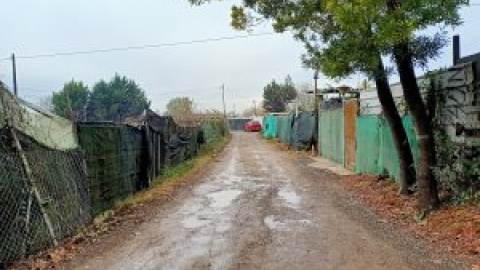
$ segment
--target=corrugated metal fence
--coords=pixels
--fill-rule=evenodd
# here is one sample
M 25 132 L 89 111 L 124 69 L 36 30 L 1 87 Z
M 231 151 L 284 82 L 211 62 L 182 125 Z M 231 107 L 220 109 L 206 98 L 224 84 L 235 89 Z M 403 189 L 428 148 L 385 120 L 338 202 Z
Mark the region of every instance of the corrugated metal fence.
M 374 115 L 364 115 L 357 118 L 357 134 L 356 163 L 355 172 L 359 173 L 363 173 L 388 176 L 397 179 L 400 177 L 400 166 L 398 154 L 394 142 L 391 130 L 386 120 L 382 116 Z M 409 116 L 404 116 L 403 122 L 411 147 L 414 158 L 417 164 L 419 154 L 418 143 L 412 121 Z
M 288 114 L 286 115 L 281 115 L 277 117 L 278 129 L 278 137 L 282 143 L 289 145 L 292 145 L 292 138 L 293 134 L 292 132 L 292 128 L 294 121 L 294 115 L 292 114 Z
M 343 108 L 337 108 L 335 109 L 321 110 L 319 117 L 319 153 L 323 156 L 343 165 L 344 163 L 344 145 L 345 141 L 344 132 L 344 117 Z

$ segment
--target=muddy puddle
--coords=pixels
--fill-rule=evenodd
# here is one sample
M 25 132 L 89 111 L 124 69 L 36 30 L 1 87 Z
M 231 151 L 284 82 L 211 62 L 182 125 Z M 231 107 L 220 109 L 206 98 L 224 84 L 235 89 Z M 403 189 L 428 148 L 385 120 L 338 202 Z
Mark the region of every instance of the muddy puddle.
M 220 191 L 208 194 L 207 196 L 210 200 L 210 202 L 209 206 L 213 208 L 225 208 L 231 205 L 232 203 L 242 192 L 241 190 L 223 190 L 225 191 Z

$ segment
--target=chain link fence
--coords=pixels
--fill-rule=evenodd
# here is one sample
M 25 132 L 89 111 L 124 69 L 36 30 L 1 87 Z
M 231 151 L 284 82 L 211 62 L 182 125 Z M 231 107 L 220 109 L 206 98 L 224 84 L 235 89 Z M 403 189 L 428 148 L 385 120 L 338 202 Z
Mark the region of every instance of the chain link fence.
M 160 173 L 162 168 L 180 163 L 192 158 L 196 155 L 201 143 L 211 144 L 217 142 L 229 132 L 224 119 L 193 121 L 190 126 L 179 126 L 169 117 L 156 116 L 154 120 L 142 121 L 139 126 L 109 123 L 83 123 L 77 124 L 37 108 L 11 95 L 0 83 L 0 269 L 4 269 L 14 261 L 54 246 L 66 238 L 75 235 L 79 229 L 91 224 L 95 215 L 114 207 L 115 203 L 145 187 Z
M 43 111 L 13 96 L 0 83 L 0 269 L 4 268 L 10 263 L 34 253 L 56 245 L 62 240 L 75 234 L 80 227 L 84 227 L 92 221 L 89 190 L 85 170 L 83 154 L 76 141 L 73 123 L 67 120 Z
M 4 268 L 8 263 L 52 246 L 67 237 L 74 235 L 78 229 L 90 223 L 92 219 L 88 186 L 84 172 L 83 153 L 78 149 L 64 151 L 52 150 L 38 144 L 27 136 L 15 131 L 16 137 L 20 143 L 22 151 L 18 151 L 14 137 L 11 129 L 3 129 L 0 136 L 0 179 L 3 179 L 0 183 L 0 268 Z

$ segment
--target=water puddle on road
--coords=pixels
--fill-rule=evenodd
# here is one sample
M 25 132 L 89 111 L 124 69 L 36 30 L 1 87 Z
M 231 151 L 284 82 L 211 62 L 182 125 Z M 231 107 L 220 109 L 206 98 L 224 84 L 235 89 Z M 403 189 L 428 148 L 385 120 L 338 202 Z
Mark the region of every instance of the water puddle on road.
M 281 221 L 277 219 L 279 218 L 272 215 L 269 215 L 264 218 L 264 223 L 270 230 L 283 231 L 290 231 L 299 226 L 307 226 L 312 225 L 311 221 L 306 219 L 296 220 L 289 220 Z
M 285 227 L 285 223 L 275 220 L 275 217 L 270 215 L 270 216 L 265 217 L 264 220 L 265 225 L 271 230 L 277 230 L 282 229 Z
M 210 224 L 210 220 L 209 220 L 205 218 L 201 218 L 197 216 L 191 216 L 186 218 L 181 221 L 183 227 L 187 229 L 196 229 Z
M 238 190 L 223 190 L 225 191 L 220 191 L 208 194 L 207 196 L 210 200 L 210 206 L 213 208 L 225 208 L 231 205 L 234 200 L 241 194 L 242 194 L 242 191 Z
M 301 198 L 294 190 L 288 189 L 281 189 L 278 193 L 279 196 L 285 201 L 289 204 L 295 206 L 299 204 L 301 200 Z

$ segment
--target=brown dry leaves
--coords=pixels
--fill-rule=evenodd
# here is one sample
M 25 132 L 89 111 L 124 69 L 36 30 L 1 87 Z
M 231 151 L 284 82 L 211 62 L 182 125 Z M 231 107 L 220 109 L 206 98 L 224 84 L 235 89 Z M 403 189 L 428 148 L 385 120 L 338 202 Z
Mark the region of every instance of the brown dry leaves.
M 442 247 L 456 254 L 466 256 L 480 263 L 480 207 L 477 205 L 456 205 L 446 204 L 437 209 L 430 214 L 425 222 L 417 222 L 414 218 L 416 214 L 415 198 L 402 196 L 397 193 L 397 187 L 393 182 L 386 180 L 380 180 L 376 177 L 372 176 L 349 176 L 342 180 L 341 186 L 345 189 L 352 191 L 355 195 L 374 208 L 381 218 L 388 222 L 394 223 L 438 246 Z M 472 266 L 474 270 L 480 270 L 480 264 Z

